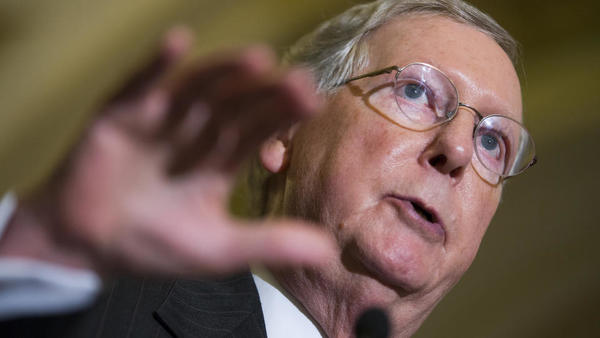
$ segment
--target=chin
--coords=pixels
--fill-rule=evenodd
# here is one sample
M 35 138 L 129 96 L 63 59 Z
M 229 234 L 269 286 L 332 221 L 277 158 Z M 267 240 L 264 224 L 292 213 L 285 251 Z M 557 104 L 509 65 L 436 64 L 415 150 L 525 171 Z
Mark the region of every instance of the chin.
M 380 204 L 380 207 L 376 207 L 355 223 L 355 229 L 352 233 L 351 238 L 343 248 L 342 260 L 347 270 L 364 275 L 393 290 L 402 296 L 426 291 L 436 284 L 437 277 L 441 275 L 442 264 L 445 260 L 444 251 L 439 243 L 432 243 L 424 239 L 421 233 L 399 221 L 393 210 L 385 204 Z M 373 215 L 379 216 L 374 219 Z
M 420 258 L 418 253 L 407 250 L 400 250 L 386 254 L 382 251 L 374 251 L 364 250 L 356 245 L 351 245 L 346 248 L 343 253 L 343 261 L 345 268 L 363 283 L 371 290 L 379 290 L 371 295 L 375 297 L 380 294 L 385 294 L 384 300 L 389 300 L 398 297 L 405 297 L 412 294 L 420 293 L 427 289 L 432 283 L 433 272 L 429 270 L 427 264 Z

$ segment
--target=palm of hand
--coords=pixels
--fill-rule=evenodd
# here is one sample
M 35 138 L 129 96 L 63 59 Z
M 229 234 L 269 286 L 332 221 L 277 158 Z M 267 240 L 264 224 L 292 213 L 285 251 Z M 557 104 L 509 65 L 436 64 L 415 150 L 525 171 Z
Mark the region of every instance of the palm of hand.
M 100 266 L 154 274 L 194 275 L 227 273 L 255 260 L 270 264 L 316 262 L 331 251 L 330 242 L 318 231 L 294 221 L 271 221 L 251 226 L 231 217 L 226 210 L 227 194 L 232 184 L 235 169 L 242 159 L 269 135 L 301 117 L 310 115 L 316 108 L 316 99 L 313 93 L 302 89 L 309 80 L 298 72 L 273 75 L 273 62 L 264 49 L 254 49 L 237 56 L 201 64 L 185 78 L 170 86 L 161 85 L 160 80 L 186 50 L 171 40 L 158 60 L 143 73 L 143 86 L 136 80 L 107 106 L 85 135 L 58 181 L 56 222 L 60 231 L 88 250 Z

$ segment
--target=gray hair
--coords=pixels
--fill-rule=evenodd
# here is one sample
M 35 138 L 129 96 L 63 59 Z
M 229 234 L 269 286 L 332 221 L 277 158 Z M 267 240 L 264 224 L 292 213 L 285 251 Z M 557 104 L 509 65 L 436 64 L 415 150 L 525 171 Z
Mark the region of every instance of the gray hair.
M 519 48 L 517 43 L 508 32 L 489 16 L 466 2 L 459 0 L 380 0 L 369 3 L 358 5 L 323 23 L 315 30 L 302 38 L 284 55 L 283 62 L 289 64 L 300 64 L 312 70 L 316 77 L 319 91 L 326 92 L 334 91 L 340 83 L 349 78 L 357 71 L 363 70 L 369 64 L 369 54 L 367 42 L 369 34 L 396 17 L 413 14 L 428 14 L 441 15 L 452 19 L 458 22 L 470 25 L 486 34 L 495 40 L 507 54 L 516 69 L 519 62 Z
M 518 44 L 510 35 L 489 16 L 469 4 L 459 0 L 379 0 L 374 2 L 355 6 L 319 26 L 316 30 L 300 39 L 284 56 L 283 62 L 289 64 L 300 64 L 312 70 L 316 77 L 319 91 L 333 93 L 338 84 L 349 78 L 356 72 L 363 70 L 369 64 L 368 35 L 392 19 L 405 15 L 418 14 L 426 14 L 441 15 L 472 26 L 489 35 L 500 45 L 510 58 L 516 68 L 519 56 Z M 230 208 L 235 214 L 247 217 L 259 217 L 265 214 L 270 193 L 270 180 L 276 179 L 262 168 L 257 158 L 253 158 L 238 177 L 232 198 Z

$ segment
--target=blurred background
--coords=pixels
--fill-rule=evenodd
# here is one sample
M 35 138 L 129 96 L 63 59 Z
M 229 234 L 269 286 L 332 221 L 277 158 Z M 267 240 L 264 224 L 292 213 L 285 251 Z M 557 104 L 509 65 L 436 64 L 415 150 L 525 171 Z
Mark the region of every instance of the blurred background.
M 500 209 L 483 242 L 479 255 L 461 282 L 440 304 L 416 335 L 422 337 L 600 337 L 600 223 L 592 210 L 600 209 L 600 47 L 600 2 L 589 0 L 559 1 L 523 0 L 472 0 L 473 4 L 489 13 L 521 42 L 523 48 L 525 121 L 534 136 L 540 161 L 533 169 L 509 182 Z M 359 2 L 350 0 L 304 1 L 257 0 L 250 1 L 66 0 L 46 1 L 0 0 L 0 193 L 11 188 L 23 194 L 35 188 L 57 164 L 81 133 L 92 113 L 107 96 L 150 56 L 161 32 L 176 23 L 188 24 L 198 33 L 197 54 L 204 54 L 219 48 L 262 42 L 270 44 L 280 53 L 296 39 L 322 21 Z

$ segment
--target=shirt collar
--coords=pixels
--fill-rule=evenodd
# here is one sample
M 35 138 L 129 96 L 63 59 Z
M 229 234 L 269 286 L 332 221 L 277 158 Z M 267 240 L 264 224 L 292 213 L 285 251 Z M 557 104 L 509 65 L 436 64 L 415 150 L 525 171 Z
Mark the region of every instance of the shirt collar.
M 71 268 L 24 257 L 0 257 L 0 321 L 25 316 L 54 314 L 75 311 L 91 305 L 95 299 L 101 287 L 101 279 L 92 271 Z M 14 193 L 8 191 L 0 200 L 0 240 L 17 207 L 17 199 Z
M 12 217 L 17 206 L 17 199 L 14 193 L 8 191 L 0 200 L 0 239 L 1 239 L 7 227 L 9 222 Z
M 270 272 L 263 268 L 253 267 L 252 270 L 253 276 L 259 295 L 266 327 L 267 336 L 273 338 L 285 337 L 294 338 L 320 338 L 324 337 L 319 330 L 317 325 L 305 311 L 303 307 L 290 295 L 281 286 Z

